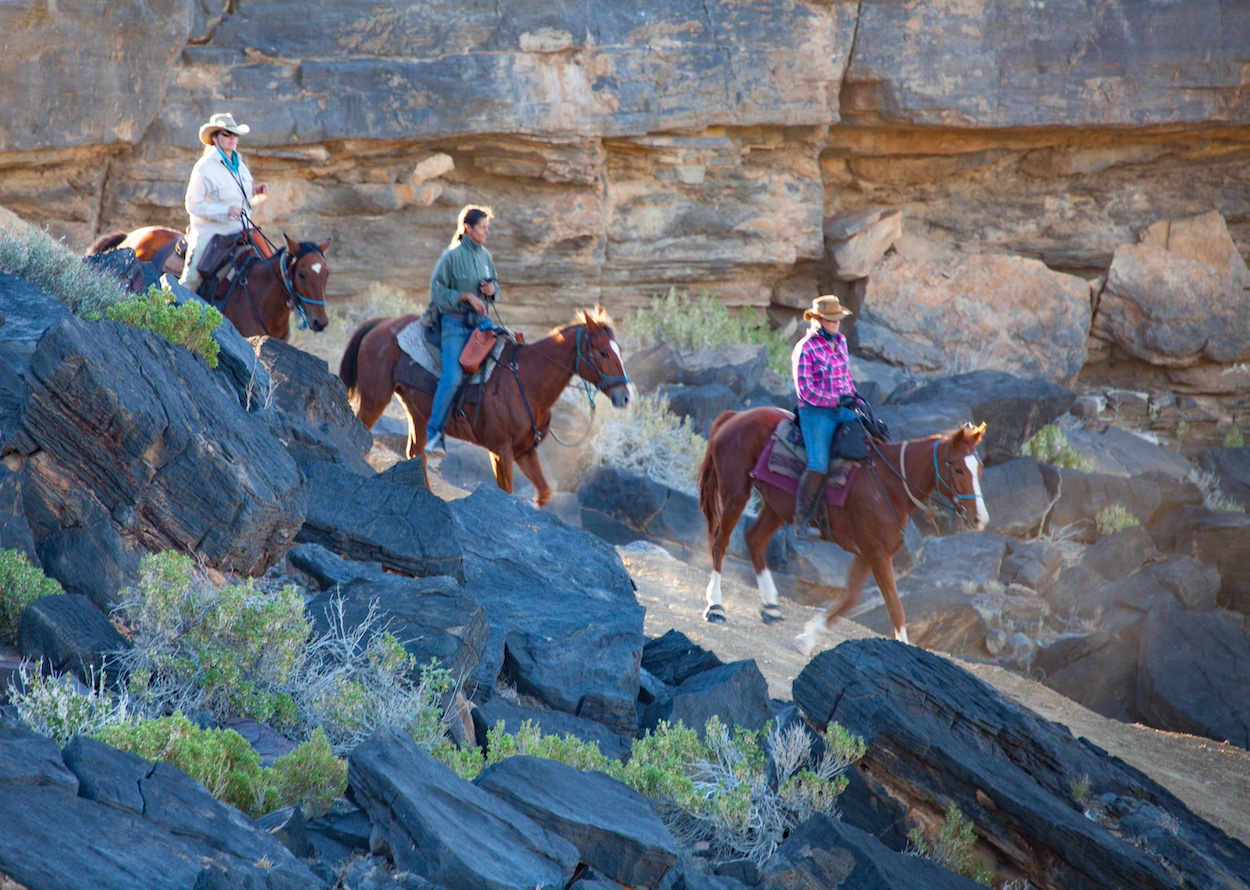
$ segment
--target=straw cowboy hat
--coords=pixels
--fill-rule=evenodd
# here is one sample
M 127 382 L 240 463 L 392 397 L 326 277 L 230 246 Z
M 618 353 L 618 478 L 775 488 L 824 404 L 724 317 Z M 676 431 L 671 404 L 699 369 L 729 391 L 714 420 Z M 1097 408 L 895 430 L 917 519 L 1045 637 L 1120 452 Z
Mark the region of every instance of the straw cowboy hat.
M 231 113 L 218 113 L 212 115 L 207 123 L 203 124 L 199 129 L 199 140 L 206 145 L 212 144 L 212 136 L 218 131 L 224 131 L 238 135 L 247 134 L 250 130 L 249 126 L 236 123 Z
M 803 316 L 804 320 L 810 320 L 817 317 L 832 320 L 839 320 L 854 313 L 841 305 L 838 297 L 831 295 L 824 295 L 816 298 L 809 309 L 805 310 Z

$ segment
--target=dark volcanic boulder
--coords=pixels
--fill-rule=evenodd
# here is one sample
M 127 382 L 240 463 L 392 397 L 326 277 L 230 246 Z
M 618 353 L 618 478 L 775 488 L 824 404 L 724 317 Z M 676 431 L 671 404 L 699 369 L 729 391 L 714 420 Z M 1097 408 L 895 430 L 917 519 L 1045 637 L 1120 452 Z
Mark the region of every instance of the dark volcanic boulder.
M 1250 574 L 1245 567 L 1250 564 L 1250 516 L 1237 512 L 1213 513 L 1201 508 L 1191 507 L 1183 510 L 1177 529 L 1176 550 L 1217 566 L 1221 577 L 1220 604 L 1244 614 L 1250 614 Z
M 37 563 L 38 559 L 32 534 L 26 518 L 22 493 L 22 475 L 13 472 L 0 463 L 0 542 L 4 549 L 22 550 L 32 563 Z M 0 403 L 0 416 L 6 412 Z
M 24 730 L 0 730 L 0 853 L 0 873 L 24 887 L 65 890 L 130 890 L 139 886 L 195 890 L 236 887 L 260 890 L 306 890 L 328 886 L 271 836 L 238 811 L 213 799 L 203 787 L 167 764 L 154 764 L 91 739 L 76 738 L 60 753 L 54 742 Z
M 337 376 L 330 373 L 326 361 L 271 337 L 254 339 L 257 356 L 268 372 L 272 385 L 272 410 L 266 412 L 274 432 L 300 467 L 322 460 L 330 460 L 363 475 L 373 475 L 374 471 L 364 459 L 372 447 L 372 435 L 351 410 L 345 386 Z
M 662 636 L 648 641 L 644 645 L 641 666 L 661 681 L 671 686 L 679 685 L 694 675 L 723 665 L 715 654 L 700 647 L 679 631 L 670 630 Z
M 349 757 L 349 783 L 355 798 L 370 815 L 376 832 L 384 838 L 398 867 L 452 890 L 559 890 L 569 883 L 580 856 L 571 844 L 531 820 L 507 802 L 462 779 L 419 747 L 409 736 L 395 729 L 384 727 L 355 749 Z
M 148 550 L 173 549 L 195 553 L 210 566 L 248 573 L 262 572 L 285 551 L 303 519 L 306 497 L 300 471 L 262 422 L 242 409 L 225 382 L 198 357 L 154 334 L 109 321 L 89 322 L 67 317 L 46 330 L 31 358 L 25 378 L 30 392 L 21 416 L 4 425 L 2 447 L 28 454 L 26 502 L 37 544 L 64 529 L 86 525 L 95 505 L 122 536 L 133 538 Z
M 1005 372 L 985 370 L 919 383 L 907 391 L 897 390 L 890 396 L 889 405 L 935 404 L 966 406 L 966 418 L 974 423 L 987 422 L 983 445 L 987 464 L 1003 463 L 1019 456 L 1021 445 L 1042 427 L 1064 414 L 1076 399 L 1073 392 L 1060 384 L 1047 380 L 1025 380 Z
M 389 570 L 416 577 L 445 575 L 463 581 L 462 550 L 448 504 L 427 490 L 422 460 L 400 462 L 386 472 L 370 477 L 359 475 L 334 462 L 323 461 L 306 468 L 309 502 L 306 520 L 297 537 L 298 542 L 318 544 L 349 560 L 377 561 Z
M 94 686 L 105 667 L 107 656 L 131 649 L 132 645 L 94 605 L 83 596 L 63 594 L 43 597 L 25 608 L 19 617 L 17 640 L 19 651 L 24 658 L 45 662 L 50 669 L 59 673 L 71 671 L 89 685 Z
M 874 837 L 848 824 L 818 813 L 791 833 L 778 849 L 767 865 L 758 885 L 762 890 L 792 890 L 799 887 L 835 887 L 839 890 L 973 890 L 982 885 L 942 868 L 932 860 L 891 850 Z
M 581 523 L 583 528 L 612 543 L 625 544 L 644 538 L 676 541 L 704 551 L 707 545 L 707 526 L 696 497 L 669 488 L 644 476 L 625 472 L 612 467 L 602 466 L 590 470 L 579 483 L 577 493 L 581 507 Z
M 532 708 L 497 695 L 472 710 L 476 742 L 484 748 L 487 744 L 487 732 L 502 721 L 506 732 L 516 735 L 525 721 L 530 721 L 540 729 L 543 734 L 561 737 L 570 736 L 597 744 L 601 753 L 610 759 L 623 760 L 631 749 L 633 740 L 615 733 L 600 723 L 558 710 Z
M 989 519 L 987 530 L 1000 534 L 1027 537 L 1039 531 L 1056 494 L 1048 483 L 1058 477 L 1052 472 L 1048 472 L 1032 457 L 1022 457 L 984 468 L 981 484 Z
M 635 702 L 639 686 L 639 662 L 644 642 L 642 624 L 644 611 L 635 598 L 633 582 L 615 550 L 606 542 L 493 487 L 482 486 L 470 496 L 449 504 L 464 548 L 465 590 L 482 604 L 492 636 L 476 680 L 492 690 L 500 673 L 522 693 L 537 697 L 550 707 L 601 722 L 619 734 L 633 736 L 636 726 Z
M 1177 873 L 1185 875 L 1184 887 L 1246 887 L 1245 876 L 1250 874 L 1250 850 L 1192 814 L 1179 799 L 1141 773 L 1057 725 L 1034 715 L 949 661 L 910 646 L 879 639 L 849 641 L 816 656 L 793 683 L 794 700 L 819 726 L 835 720 L 864 738 L 868 752 L 859 767 L 884 794 L 922 808 L 936 821 L 947 802 L 954 802 L 977 828 L 979 845 L 1038 888 L 1106 887 L 1175 888 Z M 1072 787 L 1084 777 L 1101 805 L 1100 819 L 1089 818 L 1072 799 Z M 1149 833 L 1149 845 L 1131 842 Z
M 655 887 L 676 862 L 678 849 L 668 829 L 663 825 L 647 798 L 622 783 L 599 772 L 579 770 L 557 761 L 527 756 L 513 756 L 485 769 L 473 783 L 508 802 L 544 828 L 575 845 L 583 863 L 624 886 Z
M 1218 610 L 1201 612 L 1169 611 L 1147 617 L 1142 633 L 1137 681 L 1137 709 L 1144 723 L 1162 729 L 1199 735 L 1250 749 L 1250 635 L 1245 618 Z
M 644 730 L 654 729 L 661 719 L 673 723 L 682 722 L 686 727 L 694 729 L 703 738 L 707 721 L 715 715 L 726 726 L 736 725 L 755 730 L 765 728 L 773 720 L 766 681 L 754 660 L 744 660 L 727 664 L 694 674 L 677 686 L 669 699 L 658 701 L 646 710 Z

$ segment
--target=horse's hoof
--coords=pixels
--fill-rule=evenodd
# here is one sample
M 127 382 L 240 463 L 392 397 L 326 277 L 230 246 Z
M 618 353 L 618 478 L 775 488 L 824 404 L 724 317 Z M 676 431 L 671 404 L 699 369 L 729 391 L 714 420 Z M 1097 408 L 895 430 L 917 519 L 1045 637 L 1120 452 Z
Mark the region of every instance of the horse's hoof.
M 810 657 L 815 642 L 811 635 L 807 633 L 798 634 L 793 642 L 793 644 L 796 650 L 806 657 Z
M 781 612 L 778 607 L 772 606 L 761 608 L 760 617 L 765 624 L 774 624 L 782 622 L 785 620 L 784 616 Z
M 704 616 L 707 621 L 711 623 L 717 623 L 722 624 L 726 623 L 726 615 L 721 605 L 714 605 L 708 607 L 705 611 Z

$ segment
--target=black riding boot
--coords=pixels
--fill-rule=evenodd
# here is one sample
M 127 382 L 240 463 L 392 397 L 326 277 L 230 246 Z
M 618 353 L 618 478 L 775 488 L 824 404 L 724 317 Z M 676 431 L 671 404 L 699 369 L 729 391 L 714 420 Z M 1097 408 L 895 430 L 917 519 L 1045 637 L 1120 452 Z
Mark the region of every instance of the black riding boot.
M 821 472 L 814 470 L 804 470 L 800 478 L 796 500 L 795 514 L 793 523 L 796 537 L 800 539 L 804 539 L 810 536 L 809 528 L 825 476 Z

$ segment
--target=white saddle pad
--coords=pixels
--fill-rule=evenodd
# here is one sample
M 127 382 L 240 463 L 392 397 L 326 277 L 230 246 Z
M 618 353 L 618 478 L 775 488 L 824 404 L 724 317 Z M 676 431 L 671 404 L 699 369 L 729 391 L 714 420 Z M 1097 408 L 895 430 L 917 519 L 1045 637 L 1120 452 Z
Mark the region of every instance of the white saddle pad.
M 442 364 L 440 351 L 431 348 L 424 329 L 418 321 L 413 321 L 402 329 L 397 336 L 398 345 L 414 362 L 437 377 L 441 376 Z M 506 336 L 500 335 L 491 353 L 490 360 L 484 361 L 478 371 L 469 379 L 469 383 L 484 383 L 489 377 L 498 363 L 505 345 L 509 342 Z

